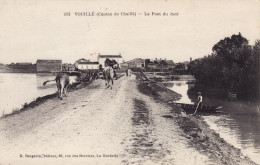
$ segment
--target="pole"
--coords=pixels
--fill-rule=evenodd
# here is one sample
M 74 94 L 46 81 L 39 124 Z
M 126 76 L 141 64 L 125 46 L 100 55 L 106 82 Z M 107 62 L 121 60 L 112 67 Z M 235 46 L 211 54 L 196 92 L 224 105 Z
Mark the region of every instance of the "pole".
M 197 105 L 197 106 L 193 115 L 195 115 L 197 111 L 198 107 L 201 102 L 200 101 Z

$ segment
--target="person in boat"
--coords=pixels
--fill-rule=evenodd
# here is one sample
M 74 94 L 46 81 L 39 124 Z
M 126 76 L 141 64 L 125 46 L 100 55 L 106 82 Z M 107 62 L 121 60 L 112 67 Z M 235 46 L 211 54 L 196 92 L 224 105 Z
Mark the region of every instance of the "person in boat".
M 194 114 L 196 114 L 197 110 L 200 109 L 201 109 L 202 105 L 202 97 L 201 92 L 199 92 L 197 93 L 198 97 L 197 100 L 197 104 Z

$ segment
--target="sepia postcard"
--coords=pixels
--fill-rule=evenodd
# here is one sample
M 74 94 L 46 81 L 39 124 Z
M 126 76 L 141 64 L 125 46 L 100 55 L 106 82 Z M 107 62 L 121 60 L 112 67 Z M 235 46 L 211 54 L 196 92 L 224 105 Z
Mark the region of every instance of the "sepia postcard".
M 0 165 L 64 165 L 68 164 L 126 165 L 130 164 L 139 165 L 217 165 L 221 164 L 238 165 L 251 165 L 260 164 L 260 63 L 260 0 L 254 0 L 145 0 L 32 0 L 0 0 Z

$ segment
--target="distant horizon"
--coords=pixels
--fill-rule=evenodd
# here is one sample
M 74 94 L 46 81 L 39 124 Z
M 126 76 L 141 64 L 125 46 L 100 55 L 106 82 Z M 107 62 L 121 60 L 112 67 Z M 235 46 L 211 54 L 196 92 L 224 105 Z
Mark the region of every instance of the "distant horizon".
M 13 64 L 20 63 L 29 63 L 36 64 L 37 60 L 63 60 L 61 59 L 48 59 L 40 58 L 42 59 L 38 59 L 34 62 L 25 61 L 17 62 L 4 63 L 0 62 L 0 64 L 6 64 L 4 65 L 8 64 L 15 63 Z M 130 61 L 136 59 L 136 58 L 131 59 L 126 61 L 126 59 L 125 61 L 122 54 L 121 54 L 124 61 L 125 62 Z M 85 58 L 83 59 L 90 60 L 91 62 L 95 62 L 98 60 L 94 61 L 96 60 L 92 60 Z M 73 62 L 72 63 L 66 62 L 64 63 L 63 61 L 62 63 L 74 64 L 77 60 Z M 156 59 L 159 60 L 165 60 L 165 58 L 158 58 Z M 175 63 L 179 63 L 179 62 L 175 62 L 171 59 L 167 59 L 166 57 L 166 60 L 171 60 Z M 149 59 L 149 58 L 143 58 L 139 57 L 144 60 Z M 186 62 L 191 60 L 189 59 L 190 60 L 182 61 L 181 62 Z M 150 60 L 155 60 L 156 58 L 152 59 L 150 58 Z M 83 58 L 79 58 L 78 60 L 81 59 Z M 194 60 L 196 59 L 191 59 Z

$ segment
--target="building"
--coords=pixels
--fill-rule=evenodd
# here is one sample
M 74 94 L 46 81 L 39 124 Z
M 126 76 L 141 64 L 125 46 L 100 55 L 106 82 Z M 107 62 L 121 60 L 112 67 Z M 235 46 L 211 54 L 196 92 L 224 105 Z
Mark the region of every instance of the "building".
M 36 66 L 37 72 L 58 72 L 62 71 L 62 60 L 52 60 L 38 59 L 36 62 Z
M 14 64 L 14 63 L 7 65 L 8 68 L 12 70 L 12 72 L 23 73 L 35 73 L 36 71 L 36 65 L 31 63 L 25 62 L 21 63 L 18 63 Z
M 145 68 L 145 60 L 140 58 L 136 58 L 134 59 L 120 64 L 120 65 L 122 69 L 126 69 L 128 68 L 133 69 L 138 68 L 142 69 Z
M 146 59 L 146 70 L 149 71 L 154 71 L 167 72 L 173 69 L 173 67 L 174 69 L 176 64 L 171 60 L 167 60 L 166 58 L 161 59 L 163 58 L 157 59 L 156 57 L 154 60 Z
M 166 60 L 167 65 L 171 68 L 175 67 L 175 63 L 171 60 Z
M 158 69 L 158 64 L 150 63 L 149 62 L 146 66 L 147 69 Z
M 99 63 L 97 62 L 82 62 L 80 63 L 79 63 L 77 68 L 75 69 L 80 70 L 98 70 L 99 68 Z
M 81 65 L 83 63 L 89 62 L 91 61 L 83 58 L 82 58 L 78 60 L 74 63 L 75 69 L 79 68 L 78 67 L 78 65 Z
M 103 68 L 105 65 L 105 61 L 108 57 L 108 59 L 117 61 L 118 65 L 119 64 L 123 63 L 123 59 L 121 55 L 122 54 L 116 55 L 101 55 L 99 54 L 97 58 L 99 64 L 102 65 Z
M 83 58 L 78 60 L 77 60 L 74 65 L 75 65 L 75 69 L 78 70 L 98 70 L 99 68 L 99 63 L 97 62 L 92 62 L 89 60 L 87 60 Z
M 66 64 L 62 64 L 62 71 L 74 71 L 75 69 L 75 65 L 74 64 L 70 64 L 64 63 Z

